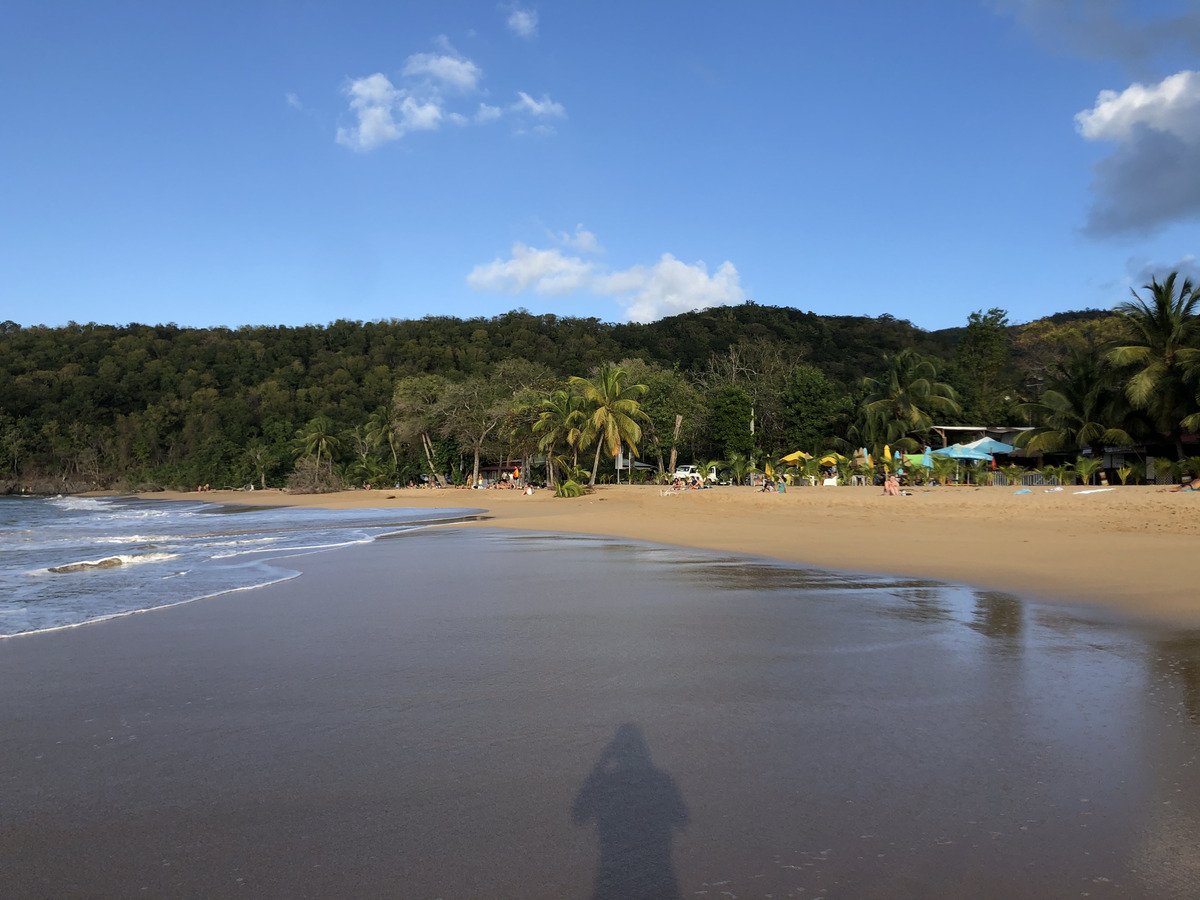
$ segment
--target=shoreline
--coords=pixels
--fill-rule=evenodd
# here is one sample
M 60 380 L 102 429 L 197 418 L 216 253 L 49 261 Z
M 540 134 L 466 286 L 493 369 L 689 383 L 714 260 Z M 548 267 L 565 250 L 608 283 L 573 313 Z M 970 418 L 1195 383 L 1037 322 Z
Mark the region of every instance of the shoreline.
M 1187 569 L 1200 547 L 1200 497 L 1190 493 L 1161 493 L 1154 486 L 1132 486 L 1088 493 L 1082 486 L 1051 492 L 1035 487 L 1029 495 L 998 487 L 913 489 L 912 496 L 886 497 L 876 487 L 793 488 L 783 495 L 757 493 L 753 488 L 734 487 L 664 496 L 658 486 L 602 485 L 586 497 L 561 500 L 545 489 L 530 497 L 513 490 L 399 489 L 355 490 L 319 495 L 291 495 L 278 491 L 166 492 L 136 495 L 144 499 L 197 501 L 221 505 L 341 509 L 403 507 L 416 509 L 483 508 L 489 518 L 460 526 L 599 535 L 720 552 L 737 553 L 836 570 L 928 578 L 1105 610 L 1127 618 L 1185 627 L 1200 627 L 1200 599 Z

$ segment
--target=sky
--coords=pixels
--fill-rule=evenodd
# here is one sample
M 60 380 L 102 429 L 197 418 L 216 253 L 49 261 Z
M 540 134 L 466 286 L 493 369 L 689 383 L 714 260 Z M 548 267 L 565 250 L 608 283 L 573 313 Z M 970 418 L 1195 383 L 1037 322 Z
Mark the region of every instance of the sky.
M 832 315 L 896 316 L 929 330 L 964 325 L 970 312 L 999 307 L 1016 323 L 1067 310 L 1112 307 L 1169 270 L 1200 277 L 1200 0 L 873 0 L 761 2 L 433 2 L 0 0 L 0 317 L 26 325 L 165 323 L 204 327 L 456 316 L 489 318 L 514 309 L 612 322 L 651 321 L 690 310 L 750 301 Z

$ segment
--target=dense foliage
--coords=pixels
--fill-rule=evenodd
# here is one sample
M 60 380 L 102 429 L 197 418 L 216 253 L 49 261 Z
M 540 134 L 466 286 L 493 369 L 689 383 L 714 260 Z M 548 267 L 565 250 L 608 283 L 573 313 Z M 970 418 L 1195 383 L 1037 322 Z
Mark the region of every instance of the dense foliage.
M 577 481 L 611 470 L 613 455 L 633 448 L 660 471 L 679 461 L 774 458 L 792 451 L 925 444 L 931 424 L 1034 425 L 1030 446 L 1065 452 L 1096 451 L 1113 442 L 1165 445 L 1176 459 L 1186 457 L 1200 421 L 1200 292 L 1173 276 L 1113 313 L 1086 310 L 1013 327 L 1002 309 L 973 312 L 964 327 L 929 333 L 896 318 L 832 317 L 751 303 L 690 313 L 642 326 L 514 311 L 491 319 L 428 318 L 374 322 L 337 321 L 325 326 L 192 329 L 168 325 L 0 326 L 0 480 L 10 488 L 31 484 L 44 489 L 161 486 L 283 486 L 289 479 L 307 490 L 360 482 L 388 483 L 437 474 L 465 482 L 489 464 L 557 460 L 542 476 Z

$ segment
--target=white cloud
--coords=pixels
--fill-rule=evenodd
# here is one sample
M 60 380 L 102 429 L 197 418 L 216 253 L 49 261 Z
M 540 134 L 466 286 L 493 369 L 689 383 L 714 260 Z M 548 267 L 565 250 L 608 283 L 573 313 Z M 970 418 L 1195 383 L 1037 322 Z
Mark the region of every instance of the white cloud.
M 565 117 L 565 110 L 562 105 L 551 100 L 545 93 L 541 101 L 537 101 L 525 92 L 518 92 L 518 101 L 512 105 L 511 109 L 516 112 L 525 112 L 537 117 Z
M 1112 90 L 1101 91 L 1093 109 L 1080 112 L 1075 117 L 1077 129 L 1088 140 L 1122 141 L 1134 138 L 1137 127 L 1143 125 L 1151 129 L 1172 134 L 1189 143 L 1200 143 L 1200 72 L 1182 71 L 1148 87 L 1139 83 L 1132 85 L 1120 94 Z
M 731 262 L 725 261 L 713 276 L 709 276 L 705 264 L 701 261 L 689 266 L 666 252 L 652 268 L 636 267 L 625 273 L 618 273 L 609 280 L 609 292 L 631 296 L 627 303 L 627 316 L 633 322 L 648 322 L 685 312 L 718 306 L 738 304 L 746 301 L 745 291 L 740 287 L 738 272 Z
M 584 229 L 583 224 L 578 224 L 574 235 L 563 232 L 555 234 L 551 232 L 551 237 L 559 243 L 585 253 L 600 253 L 602 249 L 593 233 Z
M 285 95 L 285 102 L 291 107 L 298 110 L 303 110 L 303 105 L 298 97 L 295 93 L 290 92 Z
M 476 123 L 483 124 L 494 121 L 502 116 L 503 112 L 500 107 L 492 106 L 481 102 L 475 116 Z
M 351 98 L 350 105 L 357 118 L 357 125 L 352 128 L 338 127 L 336 142 L 361 151 L 369 150 L 389 141 L 399 139 L 409 131 L 437 129 L 444 115 L 443 111 L 436 101 L 418 101 L 403 90 L 397 89 L 385 75 L 378 73 L 352 82 L 343 91 Z
M 338 127 L 337 142 L 358 150 L 367 150 L 391 140 L 398 139 L 402 133 L 393 116 L 393 107 L 398 98 L 398 93 L 390 81 L 381 72 L 352 82 L 344 91 L 351 99 L 350 105 L 358 120 L 357 127 L 349 129 Z
M 470 60 L 456 56 L 427 53 L 411 55 L 408 59 L 402 74 L 408 77 L 429 77 L 464 93 L 475 91 L 483 71 Z
M 473 289 L 516 293 L 531 290 L 544 295 L 558 296 L 572 293 L 586 286 L 591 276 L 592 265 L 576 257 L 566 257 L 558 250 L 540 250 L 515 243 L 509 260 L 498 259 L 487 265 L 476 266 L 466 280 Z
M 397 85 L 382 72 L 353 80 L 342 90 L 350 99 L 350 110 L 356 120 L 353 125 L 339 125 L 336 134 L 336 142 L 358 151 L 369 151 L 383 144 L 401 139 L 407 132 L 437 129 L 444 120 L 461 127 L 487 124 L 511 114 L 514 120 L 513 134 L 554 135 L 556 130 L 543 120 L 566 117 L 565 108 L 545 94 L 538 101 L 525 92 L 517 92 L 517 101 L 505 107 L 480 102 L 475 113 L 448 108 L 447 95 L 469 94 L 479 91 L 483 72 L 475 63 L 459 54 L 444 36 L 434 40 L 440 52 L 414 54 L 408 57 Z M 302 108 L 295 94 L 287 94 L 284 99 L 297 110 Z M 513 8 L 532 16 L 536 26 L 536 12 Z
M 1076 114 L 1076 129 L 1086 140 L 1114 142 L 1114 153 L 1094 165 L 1094 202 L 1088 217 L 1087 230 L 1094 234 L 1151 231 L 1173 221 L 1193 218 L 1200 215 L 1200 72 L 1182 71 L 1153 85 L 1134 84 L 1122 92 L 1102 91 L 1093 108 Z
M 546 295 L 561 295 L 587 290 L 597 295 L 613 297 L 626 308 L 626 317 L 632 321 L 647 322 L 690 311 L 745 302 L 746 295 L 739 282 L 738 272 L 731 262 L 726 261 L 710 276 L 703 261 L 690 265 L 665 252 L 656 264 L 610 272 L 598 271 L 593 264 L 578 257 L 566 256 L 558 249 L 540 250 L 516 243 L 509 260 L 497 259 L 489 264 L 475 267 L 466 280 L 476 290 L 500 291 L 514 294 L 529 290 Z M 595 236 L 579 227 L 574 238 L 562 233 L 558 240 L 580 248 L 599 249 Z
M 514 5 L 509 10 L 506 26 L 517 36 L 527 39 L 531 39 L 537 36 L 538 16 L 537 10 L 529 9 Z

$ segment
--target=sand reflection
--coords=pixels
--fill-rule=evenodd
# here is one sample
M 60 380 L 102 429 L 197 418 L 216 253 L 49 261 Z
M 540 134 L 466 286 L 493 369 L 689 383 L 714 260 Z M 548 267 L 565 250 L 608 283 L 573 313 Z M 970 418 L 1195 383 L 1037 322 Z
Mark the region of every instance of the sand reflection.
M 671 858 L 671 846 L 674 829 L 684 827 L 688 821 L 688 811 L 677 785 L 670 775 L 654 767 L 644 736 L 637 724 L 620 725 L 612 740 L 604 749 L 574 801 L 573 818 L 576 825 L 596 824 L 601 849 L 593 892 L 593 900 L 678 900 L 680 893 Z

